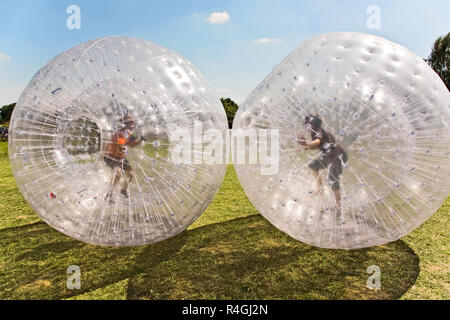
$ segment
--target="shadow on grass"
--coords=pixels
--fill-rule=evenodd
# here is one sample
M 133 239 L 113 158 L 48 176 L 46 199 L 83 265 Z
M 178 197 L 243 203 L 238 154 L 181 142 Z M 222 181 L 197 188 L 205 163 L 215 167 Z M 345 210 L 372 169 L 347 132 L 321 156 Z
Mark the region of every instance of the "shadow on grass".
M 419 259 L 415 254 L 402 240 L 380 247 L 350 251 L 323 249 L 317 248 L 298 242 L 276 229 L 260 216 L 252 216 L 206 226 L 188 231 L 185 245 L 176 255 L 141 274 L 132 276 L 129 281 L 128 299 L 358 299 L 395 299 L 401 296 L 414 284 L 419 273 Z M 367 280 L 370 275 L 365 272 L 370 265 L 379 265 L 381 272 L 381 290 L 371 290 L 366 287 Z M 152 247 L 146 247 L 136 261 L 136 265 L 141 266 L 152 257 Z
M 186 240 L 186 231 L 177 236 L 157 244 L 132 248 L 110 248 L 91 245 L 72 239 L 58 232 L 41 221 L 30 225 L 0 230 L 0 299 L 57 299 L 66 298 L 100 288 L 127 278 L 134 274 L 146 271 L 153 268 L 158 264 L 174 255 L 184 244 Z M 66 270 L 71 265 L 78 265 L 81 270 L 81 290 L 68 290 L 66 283 L 68 277 Z M 151 258 L 139 267 L 135 262 L 144 250 L 148 251 L 151 247 Z
M 53 299 L 74 296 L 128 278 L 127 295 L 129 299 L 354 299 L 394 299 L 400 297 L 414 284 L 419 272 L 419 259 L 402 240 L 383 246 L 352 251 L 321 249 L 302 244 L 277 230 L 260 216 L 250 216 L 189 230 L 161 243 L 135 248 L 103 248 L 85 244 L 65 237 L 42 222 L 16 228 L 0 230 L 0 298 L 12 298 Z M 66 268 L 73 264 L 80 266 L 82 274 L 82 290 L 71 291 L 66 288 Z M 370 265 L 378 265 L 381 270 L 381 290 L 370 290 L 365 286 L 369 275 L 365 272 Z

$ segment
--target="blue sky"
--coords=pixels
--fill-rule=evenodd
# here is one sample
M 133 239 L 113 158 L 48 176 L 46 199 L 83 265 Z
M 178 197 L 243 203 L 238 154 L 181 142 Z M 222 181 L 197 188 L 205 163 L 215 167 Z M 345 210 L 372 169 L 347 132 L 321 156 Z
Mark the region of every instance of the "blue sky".
M 113 35 L 136 37 L 155 42 L 176 51 L 190 60 L 203 74 L 220 95 L 241 102 L 273 68 L 300 43 L 317 34 L 336 31 L 358 31 L 378 35 L 401 44 L 422 57 L 427 57 L 432 44 L 437 37 L 450 32 L 450 0 L 415 1 L 411 0 L 384 1 L 346 0 L 323 0 L 309 1 L 291 0 L 240 0 L 222 1 L 206 0 L 148 1 L 58 0 L 0 0 L 0 106 L 15 101 L 35 72 L 51 58 L 66 50 L 83 42 L 96 38 Z M 81 10 L 81 30 L 69 30 L 66 26 L 67 15 L 66 10 L 69 5 L 78 5 Z M 366 11 L 371 4 L 380 7 L 381 29 L 368 29 L 366 22 L 370 15 Z

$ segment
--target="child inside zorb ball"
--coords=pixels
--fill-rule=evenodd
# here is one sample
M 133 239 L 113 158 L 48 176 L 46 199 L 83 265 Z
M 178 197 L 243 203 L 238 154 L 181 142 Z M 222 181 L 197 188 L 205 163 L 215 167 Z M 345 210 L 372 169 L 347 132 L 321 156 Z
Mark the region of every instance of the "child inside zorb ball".
M 316 115 L 307 115 L 305 118 L 305 127 L 311 134 L 311 141 L 306 141 L 305 137 L 302 133 L 297 136 L 299 144 L 303 146 L 307 149 L 320 149 L 319 157 L 307 166 L 312 170 L 317 186 L 317 190 L 312 194 L 315 196 L 323 196 L 323 183 L 319 171 L 328 167 L 329 166 L 328 178 L 331 183 L 331 188 L 334 193 L 336 204 L 334 210 L 340 218 L 342 210 L 340 186 L 340 175 L 342 174 L 343 166 L 348 161 L 348 154 L 341 145 L 337 143 L 333 135 L 322 128 L 322 120 Z
M 147 140 L 142 136 L 139 140 L 134 132 L 135 128 L 135 121 L 132 117 L 127 115 L 123 119 L 123 128 L 114 134 L 111 140 L 107 145 L 106 149 L 103 155 L 103 159 L 107 166 L 111 168 L 114 172 L 114 173 L 109 190 L 105 197 L 106 202 L 114 203 L 112 195 L 115 188 L 121 179 L 122 174 L 126 175 L 125 181 L 120 192 L 125 198 L 129 198 L 128 190 L 128 186 L 134 177 L 134 172 L 126 157 L 129 147 L 135 147 Z
M 275 155 L 281 169 L 271 175 L 264 174 L 260 169 L 264 163 L 250 164 L 235 163 L 236 172 L 245 192 L 258 211 L 277 228 L 298 240 L 317 247 L 339 249 L 355 249 L 384 244 L 398 239 L 412 231 L 439 209 L 448 195 L 450 185 L 449 174 L 449 91 L 439 77 L 424 60 L 398 44 L 376 36 L 352 32 L 335 32 L 316 36 L 299 45 L 262 81 L 241 105 L 233 120 L 233 129 L 249 130 L 263 128 L 279 128 L 279 152 Z M 306 125 L 309 130 L 298 130 L 299 125 Z M 298 145 L 312 149 L 313 155 Z M 245 155 L 251 156 L 250 147 Z
M 227 129 L 227 119 L 224 109 L 212 88 L 188 60 L 173 51 L 148 41 L 123 37 L 106 37 L 81 44 L 55 57 L 37 72 L 20 97 L 11 118 L 9 148 L 10 164 L 19 187 L 34 210 L 50 225 L 60 232 L 87 243 L 110 246 L 135 246 L 162 241 L 182 232 L 202 214 L 218 190 L 226 171 L 226 163 L 174 163 L 170 158 L 177 139 L 170 139 L 169 134 L 179 129 L 189 132 L 193 131 L 191 124 L 198 120 L 202 125 L 223 130 Z M 151 143 L 143 145 L 144 139 L 151 139 Z M 160 138 L 165 145 L 160 148 Z

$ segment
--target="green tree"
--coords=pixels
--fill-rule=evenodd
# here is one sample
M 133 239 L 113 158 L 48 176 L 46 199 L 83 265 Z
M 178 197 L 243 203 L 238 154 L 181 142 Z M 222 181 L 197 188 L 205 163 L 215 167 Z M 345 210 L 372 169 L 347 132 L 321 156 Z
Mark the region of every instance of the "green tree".
M 232 125 L 234 117 L 237 111 L 239 106 L 232 100 L 229 98 L 220 98 L 221 101 L 225 110 L 228 122 L 228 125 L 231 130 L 232 126 Z
M 16 104 L 17 103 L 11 103 L 13 104 L 6 105 L 2 107 L 1 106 L 0 114 L 0 118 L 2 122 L 6 122 L 10 121 L 11 116 L 13 111 Z
M 430 56 L 426 60 L 427 62 L 442 79 L 446 86 L 450 91 L 450 31 L 447 35 L 439 37 L 434 43 Z

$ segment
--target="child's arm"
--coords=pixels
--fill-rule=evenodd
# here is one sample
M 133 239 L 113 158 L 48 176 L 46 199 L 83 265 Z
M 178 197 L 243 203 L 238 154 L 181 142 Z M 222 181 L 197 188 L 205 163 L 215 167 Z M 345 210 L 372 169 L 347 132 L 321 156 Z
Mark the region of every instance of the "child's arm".
M 143 141 L 147 141 L 146 140 L 143 136 L 139 139 L 137 139 L 135 135 L 129 140 L 128 144 L 130 147 L 134 147 L 140 145 Z
M 315 139 L 315 140 L 308 142 L 305 143 L 305 147 L 308 149 L 317 149 L 321 146 L 320 145 L 321 140 L 319 139 Z
M 128 146 L 133 147 L 140 145 L 143 141 L 144 140 L 138 139 L 130 139 L 128 143 L 127 144 Z
M 312 141 L 308 142 L 306 140 L 304 136 L 305 135 L 298 135 L 297 138 L 298 143 L 303 146 L 307 148 L 305 149 L 316 149 L 320 147 L 320 143 L 322 141 L 318 138 Z

